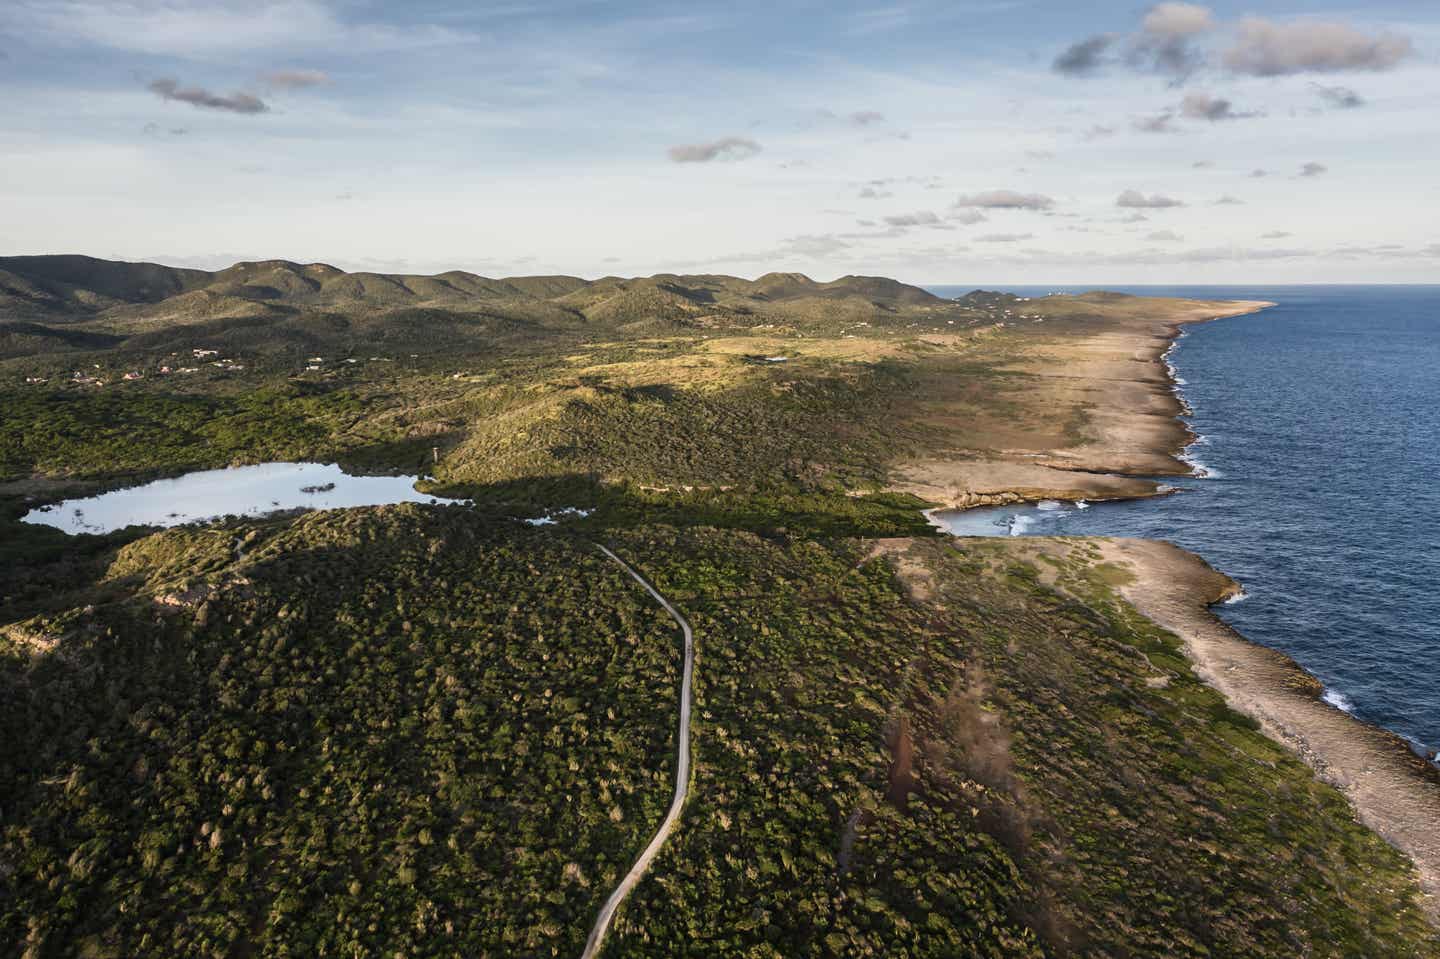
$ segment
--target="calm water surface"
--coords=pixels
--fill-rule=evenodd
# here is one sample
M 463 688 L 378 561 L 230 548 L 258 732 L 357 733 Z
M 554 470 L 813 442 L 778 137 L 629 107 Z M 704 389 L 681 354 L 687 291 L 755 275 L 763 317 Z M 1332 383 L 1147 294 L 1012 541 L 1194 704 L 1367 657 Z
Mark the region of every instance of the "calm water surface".
M 256 515 L 297 508 L 328 509 L 410 502 L 436 504 L 460 502 L 418 492 L 414 487 L 416 476 L 354 476 L 344 473 L 338 465 L 313 463 L 270 463 L 200 472 L 36 509 L 22 518 L 27 522 L 50 525 L 70 533 L 103 533 L 133 525 L 171 526 L 232 515 Z
M 1412 740 L 1419 748 L 1440 749 L 1440 535 L 1432 524 L 1440 513 L 1440 287 L 1346 287 L 1129 288 L 1126 292 L 1217 298 L 1267 299 L 1281 304 L 1263 313 L 1193 326 L 1171 356 L 1194 414 L 1190 425 L 1203 436 L 1190 455 L 1211 473 L 1207 479 L 1170 481 L 1184 490 L 1166 499 L 1090 506 L 979 510 L 946 517 L 950 529 L 968 535 L 1117 535 L 1169 539 L 1195 552 L 1245 585 L 1246 599 L 1219 609 L 1220 615 L 1250 639 L 1290 654 L 1325 683 L 1330 701 Z M 1083 287 L 1014 289 L 1023 296 Z M 967 287 L 931 287 L 941 295 L 960 295 Z

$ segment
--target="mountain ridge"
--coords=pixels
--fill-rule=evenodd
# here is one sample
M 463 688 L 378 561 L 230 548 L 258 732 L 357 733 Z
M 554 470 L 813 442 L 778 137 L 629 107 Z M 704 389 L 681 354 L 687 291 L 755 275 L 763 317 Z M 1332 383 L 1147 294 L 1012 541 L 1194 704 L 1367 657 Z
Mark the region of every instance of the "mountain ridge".
M 457 269 L 434 275 L 349 272 L 324 263 L 303 264 L 281 259 L 238 262 L 221 270 L 207 271 L 62 254 L 0 257 L 0 318 L 72 317 L 93 318 L 126 307 L 162 304 L 176 297 L 200 292 L 247 301 L 305 307 L 364 305 L 375 307 L 430 305 L 462 306 L 490 300 L 570 301 L 584 311 L 615 297 L 644 300 L 671 297 L 684 309 L 717 306 L 769 305 L 806 299 L 859 299 L 881 309 L 946 302 L 919 288 L 883 277 L 847 276 L 823 283 L 800 273 L 769 273 L 752 281 L 728 275 L 662 273 L 647 277 L 603 277 L 593 280 L 567 275 L 534 275 L 492 278 Z

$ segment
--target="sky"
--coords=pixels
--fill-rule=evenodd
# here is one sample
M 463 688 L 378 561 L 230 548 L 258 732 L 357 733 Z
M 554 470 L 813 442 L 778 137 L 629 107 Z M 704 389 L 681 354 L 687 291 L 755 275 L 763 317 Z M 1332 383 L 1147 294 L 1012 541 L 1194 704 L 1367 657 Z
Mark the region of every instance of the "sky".
M 931 284 L 1440 282 L 1440 2 L 1315 0 L 1145 4 L 1114 0 L 735 0 L 687 3 L 614 0 L 0 0 L 0 254 L 70 253 L 216 269 L 241 260 L 281 258 L 358 270 L 422 273 L 459 269 L 489 275 L 803 272 L 822 280 L 857 273 Z

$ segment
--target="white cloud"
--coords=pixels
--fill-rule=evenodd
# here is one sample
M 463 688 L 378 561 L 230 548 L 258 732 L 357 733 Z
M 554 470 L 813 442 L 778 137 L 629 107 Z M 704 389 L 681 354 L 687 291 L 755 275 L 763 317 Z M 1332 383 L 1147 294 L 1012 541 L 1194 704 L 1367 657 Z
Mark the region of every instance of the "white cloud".
M 1391 34 L 1368 35 L 1346 24 L 1308 19 L 1281 23 L 1253 16 L 1241 19 L 1235 44 L 1224 54 L 1225 65 L 1234 72 L 1259 76 L 1275 76 L 1307 72 L 1380 71 L 1393 68 L 1415 51 L 1409 38 Z
M 1120 194 L 1116 201 L 1115 205 L 1122 208 L 1143 209 L 1160 209 L 1181 207 L 1185 205 L 1182 201 L 1165 195 L 1159 194 L 1146 195 L 1138 191 L 1131 189 Z
M 1190 119 L 1200 119 L 1212 122 L 1253 117 L 1258 114 L 1251 112 L 1238 112 L 1230 100 L 1213 96 L 1202 92 L 1187 94 L 1180 106 L 1181 115 Z
M 286 90 L 297 90 L 310 88 L 328 83 L 330 79 L 329 75 L 323 71 L 312 69 L 286 69 L 273 71 L 266 73 L 263 79 L 266 84 L 274 88 Z
M 921 211 L 914 213 L 886 216 L 882 218 L 884 222 L 892 226 L 902 227 L 925 226 L 937 226 L 943 222 L 938 215 L 929 211 Z
M 1193 41 L 1216 26 L 1214 16 L 1210 8 L 1185 2 L 1162 2 L 1151 8 L 1142 21 L 1140 30 L 1133 40 L 1130 59 L 1133 64 L 1162 73 L 1183 76 L 1190 74 L 1203 63 L 1203 54 Z
M 1154 134 L 1164 134 L 1177 132 L 1173 126 L 1174 114 L 1168 111 L 1161 114 L 1150 116 L 1139 117 L 1132 120 L 1132 128 L 1138 132 Z
M 972 209 L 958 209 L 947 215 L 946 219 L 952 222 L 959 223 L 963 225 L 973 225 L 984 222 L 987 222 L 989 218 L 984 214 Z
M 761 146 L 755 141 L 745 137 L 729 136 L 710 142 L 679 145 L 670 147 L 667 154 L 673 163 L 707 163 L 717 161 L 738 161 L 752 157 L 761 151 Z
M 1312 82 L 1311 87 L 1320 98 L 1330 106 L 1336 109 L 1354 109 L 1366 105 L 1366 100 L 1358 92 L 1351 88 L 1339 85 L 1328 85 Z
M 257 114 L 266 112 L 269 108 L 260 98 L 246 92 L 239 91 L 228 94 L 218 94 L 204 88 L 192 86 L 183 86 L 174 78 L 161 78 L 148 84 L 148 89 L 163 99 L 185 103 L 198 108 L 242 114 Z
M 1193 37 L 1213 29 L 1215 25 L 1214 13 L 1208 8 L 1200 5 L 1183 2 L 1162 2 L 1151 8 L 1141 22 L 1141 30 L 1144 35 L 1159 40 L 1172 40 Z
M 1011 190 L 994 190 L 974 194 L 962 195 L 955 202 L 954 207 L 961 208 L 1012 209 L 1019 210 L 1047 210 L 1053 207 L 1055 201 L 1051 197 L 1036 193 L 1026 194 Z

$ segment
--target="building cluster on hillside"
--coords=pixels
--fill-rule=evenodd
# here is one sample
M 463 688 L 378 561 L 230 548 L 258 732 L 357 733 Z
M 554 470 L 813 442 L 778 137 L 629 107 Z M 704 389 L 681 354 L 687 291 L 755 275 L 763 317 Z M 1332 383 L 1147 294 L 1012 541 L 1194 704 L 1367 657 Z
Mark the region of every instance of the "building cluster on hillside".
M 105 387 L 112 378 L 124 382 L 140 381 L 153 376 L 161 377 L 176 374 L 190 375 L 200 372 L 200 366 L 180 366 L 176 358 L 192 356 L 197 359 L 206 359 L 219 356 L 219 350 L 197 348 L 170 353 L 172 360 L 152 369 L 134 368 L 113 375 L 107 374 L 99 363 L 92 364 L 91 370 L 73 370 L 66 381 L 76 385 L 94 387 Z M 241 372 L 247 367 L 234 359 L 221 357 L 209 361 L 210 365 L 224 372 Z M 37 386 L 50 382 L 50 377 L 31 375 L 24 378 L 26 385 Z

